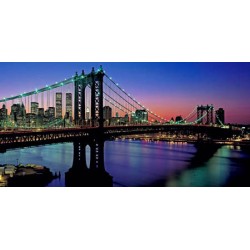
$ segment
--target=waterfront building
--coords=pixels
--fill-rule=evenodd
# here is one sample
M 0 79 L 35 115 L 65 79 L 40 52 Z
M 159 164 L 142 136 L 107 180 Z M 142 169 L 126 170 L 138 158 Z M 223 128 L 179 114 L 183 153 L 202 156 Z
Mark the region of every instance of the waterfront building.
M 110 123 L 110 120 L 112 116 L 112 108 L 109 106 L 104 106 L 103 109 L 103 113 L 104 123 L 107 127 Z
M 128 124 L 129 122 L 129 115 L 127 114 L 125 114 L 124 118 L 125 124 Z
M 38 110 L 39 104 L 38 102 L 31 102 L 31 113 L 38 115 L 36 114 L 38 114 Z
M 44 108 L 40 108 L 38 109 L 37 122 L 37 126 L 42 126 L 44 122 Z
M 112 108 L 109 106 L 104 106 L 103 109 L 103 117 L 105 120 L 109 120 L 112 116 Z
M 11 107 L 10 119 L 14 124 L 19 126 L 23 126 L 25 122 L 26 111 L 25 110 L 24 104 L 20 105 L 18 102 L 17 104 L 13 104 Z
M 6 121 L 7 119 L 7 111 L 6 106 L 7 105 L 3 104 L 1 109 L 0 110 L 0 121 Z
M 54 120 L 55 118 L 55 107 L 49 107 L 46 111 L 45 109 L 44 118 L 44 124 L 45 124 Z
M 219 108 L 219 109 L 215 111 L 216 116 L 215 119 L 216 117 L 215 121 L 216 119 L 216 124 L 220 125 L 222 124 L 220 123 L 225 124 L 225 112 L 223 108 Z
M 119 125 L 124 125 L 128 124 L 129 120 L 128 115 L 127 113 L 124 117 L 111 117 L 109 121 L 110 121 L 110 125 L 114 126 Z
M 131 120 L 130 118 L 131 122 L 131 123 L 136 124 L 137 122 L 137 118 L 135 112 L 132 112 L 131 115 Z
M 65 118 L 66 118 L 72 121 L 72 93 L 66 93 L 66 107 Z M 67 118 L 66 116 L 67 113 Z
M 56 95 L 56 118 L 62 118 L 62 92 L 57 92 Z
M 137 122 L 140 123 L 147 123 L 148 121 L 148 112 L 144 109 L 140 110 L 136 110 L 135 115 L 137 119 Z
M 36 127 L 37 118 L 36 114 L 32 113 L 27 113 L 26 116 L 26 126 L 32 128 Z

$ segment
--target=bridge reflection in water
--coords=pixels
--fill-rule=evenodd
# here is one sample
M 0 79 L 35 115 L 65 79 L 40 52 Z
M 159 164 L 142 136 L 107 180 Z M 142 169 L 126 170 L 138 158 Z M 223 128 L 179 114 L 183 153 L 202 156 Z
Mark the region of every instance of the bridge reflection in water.
M 113 177 L 106 172 L 104 164 L 104 140 L 100 138 L 94 138 L 91 142 L 79 140 L 78 141 L 74 141 L 73 145 L 74 149 L 73 156 L 73 164 L 69 171 L 65 173 L 65 186 L 70 187 L 109 187 L 113 186 Z M 86 148 L 88 144 L 90 148 L 90 163 L 88 168 L 86 157 Z
M 226 146 L 218 144 L 210 143 L 211 144 L 197 143 L 195 145 L 196 151 L 192 158 L 187 162 L 189 162 L 186 169 L 182 171 L 178 171 L 173 175 L 168 177 L 166 182 L 167 186 L 190 187 L 211 187 L 228 186 L 228 174 L 230 166 L 226 166 L 220 163 L 220 156 L 214 157 L 218 154 L 221 156 L 220 149 Z

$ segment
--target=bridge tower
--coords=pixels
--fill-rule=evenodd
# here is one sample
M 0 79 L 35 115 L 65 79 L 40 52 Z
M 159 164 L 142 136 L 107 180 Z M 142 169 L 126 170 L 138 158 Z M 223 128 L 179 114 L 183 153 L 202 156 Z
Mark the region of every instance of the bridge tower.
M 80 76 L 76 73 L 74 80 L 75 86 L 75 106 L 74 111 L 75 125 L 84 125 L 85 117 L 85 91 L 87 86 L 89 85 L 91 89 L 91 126 L 96 127 L 103 128 L 104 119 L 103 118 L 103 81 L 104 73 L 101 65 L 100 67 L 96 72 L 93 67 L 90 74 L 85 75 L 83 70 Z
M 74 78 L 75 90 L 74 110 L 74 117 L 75 125 L 84 125 L 85 117 L 85 91 L 87 84 L 87 83 L 85 79 L 84 71 L 82 71 L 82 73 L 79 77 L 77 73 L 77 71 Z
M 197 118 L 198 124 L 208 124 L 206 125 L 212 124 L 214 123 L 214 119 L 213 118 L 214 114 L 213 113 L 214 109 L 213 105 L 205 105 L 207 106 L 200 105 L 202 106 L 197 106 Z M 204 118 L 206 117 L 206 122 L 204 122 Z M 205 116 L 204 117 L 204 112 L 206 112 Z
M 99 68 L 96 73 L 93 67 L 92 70 L 92 71 L 89 77 L 91 77 L 91 126 L 94 127 L 97 125 L 98 125 L 98 127 L 102 129 L 103 127 L 104 122 L 103 115 L 103 81 L 104 73 L 101 65 L 100 68 Z

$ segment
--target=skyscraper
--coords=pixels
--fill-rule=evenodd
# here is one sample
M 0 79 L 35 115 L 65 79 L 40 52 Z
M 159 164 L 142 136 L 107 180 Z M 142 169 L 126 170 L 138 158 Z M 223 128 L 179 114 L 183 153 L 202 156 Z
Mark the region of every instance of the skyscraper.
M 53 119 L 55 118 L 55 107 L 49 107 L 48 112 L 50 118 Z
M 7 118 L 7 111 L 6 106 L 7 105 L 3 104 L 1 109 L 0 110 L 0 121 L 5 121 Z
M 38 115 L 36 114 L 38 114 L 38 110 L 39 104 L 36 102 L 31 102 L 31 113 Z
M 15 122 L 18 126 L 25 125 L 23 124 L 25 120 L 26 114 L 25 108 L 23 104 L 17 103 L 18 104 L 13 104 L 11 107 L 10 119 Z
M 49 107 L 44 113 L 44 120 L 45 124 L 47 122 L 49 122 L 55 119 L 55 107 Z
M 61 92 L 57 92 L 56 95 L 56 118 L 62 118 L 62 94 Z
M 103 113 L 104 123 L 106 126 L 110 125 L 110 120 L 112 116 L 112 108 L 109 106 L 104 106 L 103 109 Z
M 225 113 L 223 108 L 218 108 L 220 109 L 216 110 L 215 115 L 216 113 L 216 124 L 220 125 L 225 124 Z
M 42 126 L 44 122 L 44 108 L 40 108 L 38 109 L 37 122 L 37 126 Z
M 148 112 L 145 110 L 136 110 L 135 114 L 137 118 L 139 123 L 143 123 L 148 122 Z
M 105 120 L 109 120 L 112 116 L 112 108 L 109 106 L 104 106 L 103 109 L 103 117 Z
M 70 119 L 72 116 L 72 93 L 66 93 L 66 113 L 68 113 Z

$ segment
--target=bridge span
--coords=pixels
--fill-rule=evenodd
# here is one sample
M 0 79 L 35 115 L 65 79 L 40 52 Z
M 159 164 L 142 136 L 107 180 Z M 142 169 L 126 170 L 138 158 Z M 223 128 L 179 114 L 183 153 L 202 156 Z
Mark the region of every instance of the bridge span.
M 17 148 L 26 146 L 30 146 L 54 143 L 81 141 L 90 142 L 94 139 L 103 140 L 103 141 L 120 136 L 126 135 L 147 134 L 166 132 L 175 134 L 180 133 L 189 135 L 190 134 L 196 134 L 201 139 L 204 135 L 211 139 L 225 139 L 241 133 L 240 130 L 222 128 L 203 125 L 178 125 L 151 125 L 129 126 L 115 126 L 105 127 L 101 129 L 98 127 L 87 127 L 52 129 L 42 129 L 24 130 L 4 131 L 0 132 L 0 149 L 3 151 L 9 148 Z

